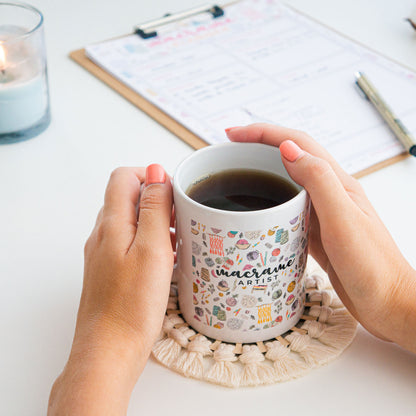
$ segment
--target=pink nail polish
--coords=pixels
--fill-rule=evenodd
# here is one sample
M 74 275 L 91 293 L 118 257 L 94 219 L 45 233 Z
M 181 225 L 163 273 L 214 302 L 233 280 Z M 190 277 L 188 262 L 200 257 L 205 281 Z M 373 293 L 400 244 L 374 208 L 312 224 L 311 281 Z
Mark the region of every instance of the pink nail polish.
M 166 177 L 165 171 L 164 170 L 162 166 L 158 164 L 151 164 L 146 168 L 145 185 L 146 186 L 152 184 L 161 184 L 165 183 Z
M 284 158 L 290 162 L 294 162 L 300 157 L 304 154 L 304 152 L 297 144 L 290 140 L 285 140 L 279 147 L 281 153 Z
M 227 134 L 232 130 L 240 127 L 241 126 L 237 126 L 233 127 L 230 127 L 225 129 L 226 134 Z

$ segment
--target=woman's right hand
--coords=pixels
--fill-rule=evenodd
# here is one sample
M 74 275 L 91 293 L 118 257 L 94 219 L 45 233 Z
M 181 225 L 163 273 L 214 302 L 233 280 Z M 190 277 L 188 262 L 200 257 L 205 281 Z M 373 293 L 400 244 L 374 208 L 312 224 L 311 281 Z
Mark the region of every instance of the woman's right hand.
M 378 337 L 394 341 L 411 351 L 416 352 L 416 273 L 402 255 L 391 236 L 367 198 L 359 182 L 344 171 L 328 152 L 303 132 L 269 124 L 256 124 L 245 127 L 237 127 L 226 130 L 229 140 L 239 142 L 258 142 L 279 147 L 284 165 L 292 179 L 307 190 L 312 201 L 309 241 L 310 253 L 328 274 L 334 288 L 347 308 L 361 324 Z

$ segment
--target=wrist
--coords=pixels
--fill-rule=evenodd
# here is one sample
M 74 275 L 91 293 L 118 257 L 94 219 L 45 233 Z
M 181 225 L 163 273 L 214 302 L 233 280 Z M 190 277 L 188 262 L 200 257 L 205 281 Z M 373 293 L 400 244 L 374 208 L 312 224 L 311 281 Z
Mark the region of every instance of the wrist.
M 81 365 L 99 368 L 103 370 L 106 368 L 112 369 L 117 368 L 123 378 L 131 381 L 135 383 L 150 354 L 151 347 L 139 334 L 135 334 L 107 325 L 95 325 L 94 328 L 80 329 L 77 328 L 68 362 L 68 366 L 77 366 Z
M 84 415 L 97 414 L 126 414 L 131 393 L 138 378 L 146 362 L 148 355 L 147 351 L 141 351 L 137 349 L 137 343 L 127 339 L 121 341 L 119 338 L 108 340 L 106 336 L 101 335 L 88 340 L 75 338 L 69 359 L 62 373 L 56 381 L 52 389 L 49 404 L 49 415 L 59 415 L 64 409 L 70 414 Z
M 416 353 L 416 338 L 413 336 L 416 329 L 416 272 L 406 261 L 406 267 L 403 268 L 389 298 L 389 310 L 391 311 L 389 321 L 390 339 L 408 350 Z
M 396 261 L 396 266 L 389 278 L 383 281 L 390 280 L 389 284 L 382 285 L 383 291 L 374 297 L 375 301 L 372 308 L 367 310 L 364 315 L 366 319 L 357 318 L 365 328 L 374 335 L 383 340 L 393 342 L 403 347 L 408 350 L 416 353 L 416 339 L 413 334 L 416 330 L 416 272 L 404 259 L 400 263 Z

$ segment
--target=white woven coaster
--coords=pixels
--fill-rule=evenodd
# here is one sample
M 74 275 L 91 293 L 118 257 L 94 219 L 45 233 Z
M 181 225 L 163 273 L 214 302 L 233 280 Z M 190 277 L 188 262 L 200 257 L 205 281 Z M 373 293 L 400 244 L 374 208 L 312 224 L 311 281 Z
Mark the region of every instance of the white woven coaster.
M 357 323 L 343 305 L 330 285 L 327 275 L 319 267 L 316 262 L 309 258 L 305 286 L 307 295 L 305 312 L 298 324 L 286 333 L 272 340 L 250 344 L 232 344 L 210 339 L 194 331 L 184 320 L 178 307 L 176 285 L 172 284 L 171 293 L 163 326 L 161 337 L 155 344 L 152 351 L 156 360 L 173 370 L 186 376 L 230 387 L 251 386 L 280 382 L 303 376 L 310 370 L 328 363 L 336 358 L 349 346 L 355 335 Z

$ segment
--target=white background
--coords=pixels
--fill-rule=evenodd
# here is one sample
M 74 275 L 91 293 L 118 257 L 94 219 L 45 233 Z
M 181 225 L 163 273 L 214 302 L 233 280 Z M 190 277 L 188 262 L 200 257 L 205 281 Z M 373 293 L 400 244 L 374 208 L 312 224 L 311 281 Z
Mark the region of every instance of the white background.
M 139 166 L 159 161 L 171 175 L 177 164 L 193 150 L 70 60 L 67 53 L 87 44 L 128 33 L 134 24 L 174 11 L 200 5 L 196 0 L 149 0 L 87 1 L 37 0 L 32 3 L 44 12 L 45 18 L 53 120 L 47 131 L 35 139 L 18 144 L 0 146 L 0 384 L 0 413 L 6 415 L 45 415 L 50 386 L 64 365 L 70 349 L 82 281 L 83 263 L 83 245 L 93 226 L 110 172 L 118 166 Z M 361 415 L 416 415 L 416 357 L 396 346 L 379 340 L 360 328 L 350 348 L 336 361 L 296 381 L 252 389 L 231 390 L 184 378 L 150 360 L 132 394 L 129 415 L 202 415 L 221 414 L 252 415 L 256 414 Z M 356 0 L 292 0 L 288 2 L 338 30 L 391 57 L 416 69 L 416 34 L 403 20 L 416 6 L 413 0 L 360 1 Z M 416 250 L 414 241 L 416 202 L 415 193 L 416 159 L 408 159 L 362 179 L 361 183 L 407 259 L 416 268 Z

